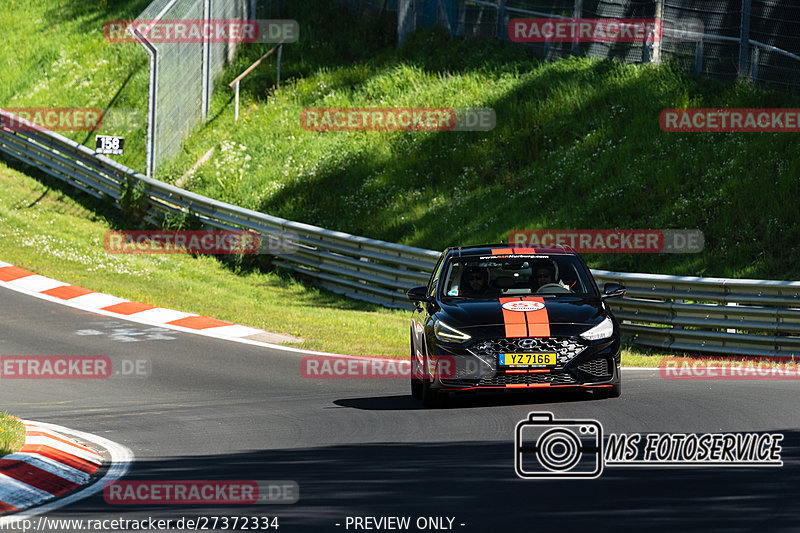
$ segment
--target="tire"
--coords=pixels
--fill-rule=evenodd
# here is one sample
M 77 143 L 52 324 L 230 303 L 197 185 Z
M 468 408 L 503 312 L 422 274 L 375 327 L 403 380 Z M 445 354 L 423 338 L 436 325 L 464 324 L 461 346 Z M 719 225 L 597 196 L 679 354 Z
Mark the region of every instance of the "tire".
M 607 398 L 617 398 L 621 396 L 621 378 L 619 366 L 616 366 L 615 370 L 617 381 L 613 385 L 613 387 L 607 389 L 605 396 Z
M 617 382 L 611 388 L 607 389 L 607 391 L 605 397 L 608 398 L 617 398 L 621 396 L 621 382 Z
M 438 407 L 438 391 L 431 388 L 429 382 L 426 378 L 422 383 L 422 387 L 421 398 L 423 406 L 427 408 L 434 408 Z
M 431 409 L 440 409 L 447 408 L 449 403 L 449 393 L 440 391 L 441 390 L 431 388 L 430 384 L 426 379 L 423 383 L 422 402 L 424 407 Z
M 621 396 L 621 377 L 619 373 L 619 369 L 617 367 L 616 371 L 617 375 L 617 380 L 612 387 L 608 388 L 604 388 L 602 394 L 599 396 L 602 398 L 617 398 Z
M 412 397 L 416 400 L 421 400 L 423 396 L 423 380 L 414 378 L 415 351 L 414 347 L 413 334 L 412 330 L 411 339 L 411 376 L 410 383 L 411 393 Z
M 421 400 L 424 407 L 432 409 L 436 409 L 442 407 L 444 403 L 440 391 L 431 387 L 430 381 L 427 376 L 428 365 L 427 350 L 423 345 L 422 355 L 423 359 L 423 367 L 424 377 L 421 381 Z
M 421 400 L 423 396 L 423 383 L 417 379 L 411 378 L 411 393 L 412 397 L 416 400 Z

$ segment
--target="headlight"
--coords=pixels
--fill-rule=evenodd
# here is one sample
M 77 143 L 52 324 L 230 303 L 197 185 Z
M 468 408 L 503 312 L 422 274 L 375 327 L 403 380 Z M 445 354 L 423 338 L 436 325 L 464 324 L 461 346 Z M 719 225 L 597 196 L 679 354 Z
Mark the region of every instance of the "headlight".
M 596 340 L 608 338 L 613 334 L 613 321 L 609 318 L 605 318 L 602 322 L 581 334 L 581 337 L 587 340 Z
M 471 336 L 447 325 L 441 321 L 436 321 L 434 324 L 434 332 L 437 339 L 450 342 L 463 342 L 470 339 Z

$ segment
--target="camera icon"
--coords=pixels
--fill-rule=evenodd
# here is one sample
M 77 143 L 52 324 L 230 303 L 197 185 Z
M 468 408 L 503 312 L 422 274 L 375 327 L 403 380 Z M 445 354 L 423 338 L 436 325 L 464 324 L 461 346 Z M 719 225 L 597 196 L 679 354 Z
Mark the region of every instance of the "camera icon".
M 515 438 L 515 469 L 518 476 L 522 478 L 551 479 L 580 478 L 595 478 L 601 475 L 603 468 L 603 456 L 602 452 L 603 434 L 602 424 L 595 420 L 554 420 L 553 414 L 548 412 L 531 412 L 527 420 L 519 421 L 516 427 Z

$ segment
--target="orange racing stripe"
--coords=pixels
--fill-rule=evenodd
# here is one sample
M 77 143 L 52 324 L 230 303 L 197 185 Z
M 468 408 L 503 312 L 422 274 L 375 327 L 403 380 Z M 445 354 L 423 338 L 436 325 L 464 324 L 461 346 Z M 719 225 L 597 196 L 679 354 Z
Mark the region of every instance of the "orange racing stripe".
M 525 316 L 526 313 L 502 309 L 505 328 L 506 338 L 512 338 L 527 337 L 528 331 Z M 499 298 L 501 305 L 510 302 L 514 302 L 521 301 L 519 297 Z
M 540 310 L 525 312 L 528 329 L 528 333 L 530 337 L 550 337 L 549 317 L 546 306 Z M 544 304 L 544 298 L 540 297 L 523 297 L 521 301 L 532 301 Z
M 513 254 L 513 249 L 511 248 L 500 248 L 496 249 L 491 249 L 492 256 L 493 255 L 509 255 Z
M 539 310 L 525 312 L 513 311 L 502 309 L 505 328 L 506 338 L 537 337 L 550 337 L 549 316 L 546 307 Z M 508 297 L 499 299 L 501 305 L 509 302 L 524 301 L 532 301 L 544 304 L 544 299 L 541 297 Z

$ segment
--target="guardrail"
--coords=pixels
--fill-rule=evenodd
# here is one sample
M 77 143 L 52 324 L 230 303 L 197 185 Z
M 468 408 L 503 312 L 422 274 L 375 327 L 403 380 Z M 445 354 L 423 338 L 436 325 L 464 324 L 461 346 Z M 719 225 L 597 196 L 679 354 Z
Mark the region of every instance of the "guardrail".
M 148 205 L 147 220 L 157 225 L 166 214 L 193 213 L 207 226 L 220 229 L 240 229 L 256 231 L 260 236 L 279 239 L 287 253 L 274 253 L 273 264 L 314 279 L 321 286 L 338 293 L 390 307 L 409 308 L 410 304 L 404 293 L 411 286 L 425 284 L 438 256 L 437 252 L 360 237 L 272 216 L 211 199 L 150 178 L 121 165 L 69 139 L 50 131 L 22 131 L 0 128 L 0 150 L 97 198 L 107 198 L 119 208 L 123 190 L 129 180 L 143 184 Z M 13 117 L 13 123 L 19 123 L 19 118 L 0 109 L 0 116 Z
M 664 275 L 620 273 L 594 269 L 593 273 L 598 283 L 613 282 L 624 284 L 627 289 L 626 297 L 608 301 L 616 317 L 622 322 L 623 333 L 641 344 L 659 348 L 710 353 L 738 354 L 744 356 L 800 356 L 800 282 L 670 276 Z
M 208 227 L 223 229 L 247 229 L 290 245 L 292 251 L 274 254 L 273 264 L 314 280 L 317 284 L 334 292 L 390 307 L 411 308 L 404 292 L 410 287 L 425 284 L 438 256 L 438 252 L 361 237 L 283 219 L 214 200 L 147 177 L 94 152 L 70 139 L 49 131 L 15 131 L 0 127 L 0 151 L 97 198 L 108 199 L 118 207 L 126 182 L 142 183 L 148 204 L 147 220 L 157 224 L 166 214 L 193 213 Z M 687 277 L 614 272 L 593 270 L 597 283 L 612 282 L 622 283 L 628 290 L 627 297 L 607 301 L 622 324 L 623 333 L 643 345 L 666 349 L 760 356 L 800 356 L 800 282 L 794 282 Z M 9 114 L 0 110 L 0 116 Z

